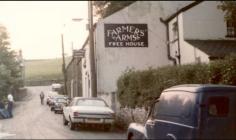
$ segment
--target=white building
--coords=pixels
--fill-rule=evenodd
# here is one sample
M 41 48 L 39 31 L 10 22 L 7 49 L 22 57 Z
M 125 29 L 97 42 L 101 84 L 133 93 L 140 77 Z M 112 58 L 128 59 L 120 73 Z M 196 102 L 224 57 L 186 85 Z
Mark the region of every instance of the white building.
M 137 1 L 129 6 L 98 22 L 95 31 L 95 50 L 97 81 L 97 94 L 106 100 L 110 106 L 113 106 L 116 100 L 115 95 L 117 88 L 117 81 L 120 75 L 129 69 L 142 70 L 148 69 L 150 67 L 155 68 L 168 65 L 181 64 L 200 62 L 209 62 L 210 58 L 224 57 L 224 55 L 232 51 L 236 52 L 235 46 L 235 39 L 227 38 L 227 28 L 226 23 L 224 20 L 224 13 L 216 7 L 220 2 L 210 1 L 199 2 L 187 1 Z M 82 60 L 83 65 L 82 70 L 82 80 L 83 96 L 91 96 L 91 79 L 89 52 L 89 45 L 84 47 L 85 51 L 85 56 Z M 223 44 L 227 51 L 219 51 L 213 47 L 219 43 Z
M 232 30 L 228 30 L 232 27 L 228 27 L 224 19 L 224 13 L 216 7 L 221 3 L 218 1 L 205 1 L 185 11 L 180 12 L 173 17 L 168 23 L 169 27 L 169 36 L 170 40 L 171 56 L 176 58 L 180 55 L 180 60 L 181 64 L 196 62 L 208 62 L 215 59 L 223 57 L 231 52 L 236 52 L 235 48 L 236 42 L 235 44 L 236 27 L 233 28 L 234 35 L 232 35 Z

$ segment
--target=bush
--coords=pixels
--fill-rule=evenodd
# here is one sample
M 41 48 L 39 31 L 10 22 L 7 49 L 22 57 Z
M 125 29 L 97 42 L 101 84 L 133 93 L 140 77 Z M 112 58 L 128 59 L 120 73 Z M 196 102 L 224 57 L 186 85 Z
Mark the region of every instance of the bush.
M 21 77 L 21 73 L 20 62 L 17 58 L 16 52 L 10 49 L 10 44 L 8 35 L 7 30 L 4 26 L 0 25 L 0 99 L 2 99 L 6 96 L 8 92 L 12 92 L 23 85 L 23 83 Z
M 147 108 L 151 102 L 160 96 L 161 92 L 165 89 L 176 85 L 185 84 L 221 84 L 236 85 L 236 54 L 232 54 L 223 60 L 219 60 L 211 62 L 208 64 L 190 64 L 178 66 L 168 66 L 156 69 L 151 68 L 147 70 L 141 71 L 129 70 L 123 73 L 118 80 L 117 83 L 118 90 L 117 91 L 118 95 L 118 99 L 122 107 L 136 108 L 137 107 L 143 107 Z
M 222 71 L 223 71 L 222 74 L 223 72 L 222 77 L 222 82 L 223 84 L 236 85 L 236 54 L 232 54 L 225 59 L 228 60 L 224 62 L 222 68 L 223 66 Z

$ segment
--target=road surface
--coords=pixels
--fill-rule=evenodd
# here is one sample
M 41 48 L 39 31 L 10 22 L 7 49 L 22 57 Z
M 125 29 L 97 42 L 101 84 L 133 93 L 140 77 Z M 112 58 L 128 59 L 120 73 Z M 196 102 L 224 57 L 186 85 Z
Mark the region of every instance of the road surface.
M 40 87 L 28 87 L 28 96 L 24 100 L 20 102 L 16 102 L 16 106 L 13 112 L 14 117 L 12 119 L 8 119 L 0 120 L 0 139 L 125 139 L 125 133 L 115 132 L 106 132 L 102 130 L 91 130 L 87 129 L 81 130 L 71 131 L 68 126 L 64 126 L 62 122 L 62 114 L 54 114 L 47 105 L 41 105 L 39 95 L 41 91 L 45 92 L 47 98 L 48 91 L 50 90 L 50 86 L 42 86 Z

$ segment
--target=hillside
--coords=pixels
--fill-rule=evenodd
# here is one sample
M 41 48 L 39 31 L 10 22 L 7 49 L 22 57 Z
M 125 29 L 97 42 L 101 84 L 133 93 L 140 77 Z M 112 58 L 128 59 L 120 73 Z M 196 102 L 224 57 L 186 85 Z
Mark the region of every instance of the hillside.
M 43 59 L 41 60 L 25 60 L 25 73 L 26 81 L 32 81 L 45 80 L 49 80 L 62 79 L 63 78 L 62 71 L 62 59 Z M 69 62 L 71 58 L 70 57 L 65 59 L 67 64 Z

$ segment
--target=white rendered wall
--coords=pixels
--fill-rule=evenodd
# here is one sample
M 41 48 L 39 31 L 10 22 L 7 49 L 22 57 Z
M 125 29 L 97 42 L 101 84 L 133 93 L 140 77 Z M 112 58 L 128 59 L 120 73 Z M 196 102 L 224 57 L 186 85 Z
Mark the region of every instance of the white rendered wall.
M 138 1 L 130 6 L 102 20 L 98 22 L 96 32 L 96 48 L 97 70 L 97 83 L 99 93 L 108 93 L 113 92 L 117 90 L 116 83 L 119 77 L 123 72 L 129 68 L 133 68 L 136 70 L 142 70 L 147 69 L 150 67 L 154 68 L 173 64 L 169 59 L 168 61 L 166 42 L 167 44 L 166 35 L 166 26 L 160 22 L 160 17 L 165 18 L 175 12 L 183 6 L 192 2 L 181 2 L 147 1 Z M 104 23 L 125 23 L 130 24 L 134 23 L 147 24 L 148 26 L 148 42 L 149 46 L 146 48 L 105 48 L 104 41 Z
M 203 1 L 203 2 L 187 11 L 188 12 L 183 13 L 183 20 L 184 34 L 184 38 L 187 39 L 225 39 L 226 33 L 226 24 L 224 18 L 224 13 L 219 9 L 217 9 L 217 5 L 219 5 L 221 1 Z

